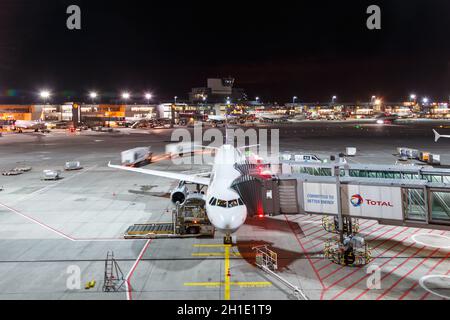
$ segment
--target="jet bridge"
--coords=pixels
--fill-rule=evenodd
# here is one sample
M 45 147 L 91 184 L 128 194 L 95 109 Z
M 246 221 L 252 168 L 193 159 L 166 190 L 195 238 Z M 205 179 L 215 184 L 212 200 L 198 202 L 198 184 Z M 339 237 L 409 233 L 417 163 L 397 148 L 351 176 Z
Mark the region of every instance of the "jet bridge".
M 432 182 L 428 180 L 410 179 L 382 179 L 344 176 L 316 176 L 300 173 L 271 175 L 269 166 L 256 164 L 244 163 L 235 166 L 243 175 L 233 183 L 233 187 L 241 196 L 248 208 L 250 216 L 293 214 L 315 214 L 333 216 L 339 216 L 339 208 L 344 217 L 377 220 L 380 224 L 450 230 L 450 184 Z

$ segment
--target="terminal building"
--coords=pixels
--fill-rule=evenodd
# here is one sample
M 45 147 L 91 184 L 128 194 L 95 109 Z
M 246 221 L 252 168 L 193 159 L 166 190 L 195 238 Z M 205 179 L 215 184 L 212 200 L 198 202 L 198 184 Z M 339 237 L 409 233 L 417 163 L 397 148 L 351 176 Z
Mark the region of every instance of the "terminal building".
M 126 118 L 153 118 L 157 116 L 157 105 L 120 105 L 100 104 L 96 105 L 92 104 L 82 104 L 70 102 L 63 104 L 29 105 L 0 105 L 0 121 L 29 120 L 56 121 L 68 121 L 87 122 L 94 121 L 98 122 L 122 120 Z

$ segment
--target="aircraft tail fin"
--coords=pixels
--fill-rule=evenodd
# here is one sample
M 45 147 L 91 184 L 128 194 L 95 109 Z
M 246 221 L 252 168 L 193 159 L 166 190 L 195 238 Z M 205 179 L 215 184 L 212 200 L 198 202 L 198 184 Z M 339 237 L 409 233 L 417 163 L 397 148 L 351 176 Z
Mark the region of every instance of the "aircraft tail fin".
M 435 135 L 435 142 L 439 142 L 438 141 L 441 137 L 441 136 L 437 131 L 433 129 L 433 131 Z

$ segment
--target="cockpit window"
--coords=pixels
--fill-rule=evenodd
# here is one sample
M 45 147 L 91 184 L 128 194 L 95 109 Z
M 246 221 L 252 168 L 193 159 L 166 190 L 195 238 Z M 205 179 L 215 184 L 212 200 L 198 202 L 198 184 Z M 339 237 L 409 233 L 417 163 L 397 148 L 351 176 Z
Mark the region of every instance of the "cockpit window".
M 212 206 L 216 206 L 224 208 L 233 208 L 239 206 L 244 206 L 244 205 L 243 201 L 239 198 L 240 199 L 230 200 L 232 201 L 219 200 L 213 197 L 210 201 L 209 204 Z
M 227 201 L 221 200 L 217 200 L 217 206 L 225 208 L 227 207 Z
M 213 197 L 213 199 L 212 197 L 209 203 L 210 205 L 215 206 L 216 204 L 217 199 Z
M 232 201 L 228 201 L 228 208 L 233 208 L 239 206 L 238 200 L 230 200 Z

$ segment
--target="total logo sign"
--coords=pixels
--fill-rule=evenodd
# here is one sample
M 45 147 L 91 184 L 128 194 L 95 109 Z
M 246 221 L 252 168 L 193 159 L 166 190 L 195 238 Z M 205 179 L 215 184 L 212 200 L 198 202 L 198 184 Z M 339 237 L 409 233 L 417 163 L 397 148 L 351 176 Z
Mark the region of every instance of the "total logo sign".
M 368 205 L 368 206 L 381 207 L 389 207 L 393 208 L 395 206 L 390 203 L 392 202 L 379 200 L 365 199 L 359 194 L 356 194 L 351 197 L 350 201 L 352 205 L 356 208 L 361 207 L 364 203 Z

